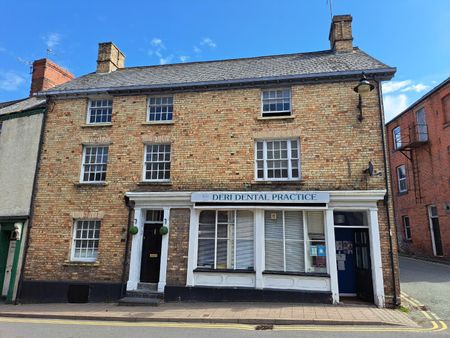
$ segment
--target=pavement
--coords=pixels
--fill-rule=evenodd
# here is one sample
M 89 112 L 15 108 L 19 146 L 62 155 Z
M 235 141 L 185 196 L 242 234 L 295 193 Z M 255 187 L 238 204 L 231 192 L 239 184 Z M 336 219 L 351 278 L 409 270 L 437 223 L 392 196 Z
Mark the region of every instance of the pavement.
M 114 321 L 137 322 L 172 322 L 195 323 L 227 323 L 261 325 L 358 325 L 373 326 L 377 325 L 416 328 L 421 327 L 401 311 L 392 309 L 381 309 L 374 306 L 365 304 L 345 305 L 266 303 L 208 303 L 164 303 L 157 307 L 135 306 L 118 306 L 113 303 L 59 304 L 0 305 L 0 317 L 55 319 Z
M 450 324 L 450 265 L 442 264 L 400 256 L 399 258 L 401 287 L 403 296 L 406 300 L 408 296 L 414 298 L 416 303 L 422 304 L 440 319 Z M 420 304 L 418 307 L 420 310 Z

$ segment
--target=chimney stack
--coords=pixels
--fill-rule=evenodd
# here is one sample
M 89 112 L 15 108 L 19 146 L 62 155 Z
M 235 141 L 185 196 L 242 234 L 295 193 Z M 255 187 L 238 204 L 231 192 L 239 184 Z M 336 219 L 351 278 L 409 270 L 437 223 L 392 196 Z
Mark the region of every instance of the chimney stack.
M 125 59 L 125 55 L 121 52 L 115 44 L 111 42 L 105 42 L 103 43 L 99 43 L 98 55 L 97 64 L 97 73 L 109 73 L 121 68 L 124 68 Z
M 353 49 L 352 25 L 351 27 L 352 20 L 352 15 L 337 15 L 333 16 L 329 35 L 330 45 L 331 49 L 336 52 L 351 52 Z
M 30 97 L 37 92 L 45 90 L 72 80 L 74 77 L 74 75 L 65 69 L 48 59 L 44 58 L 39 60 L 34 61 L 32 67 L 32 78 L 30 92 Z

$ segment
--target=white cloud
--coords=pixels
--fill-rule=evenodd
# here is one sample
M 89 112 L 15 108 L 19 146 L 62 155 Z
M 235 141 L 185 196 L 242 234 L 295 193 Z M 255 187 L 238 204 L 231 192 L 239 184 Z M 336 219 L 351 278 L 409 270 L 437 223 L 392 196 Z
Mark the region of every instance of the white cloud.
M 214 48 L 218 45 L 211 39 L 212 38 L 207 37 L 203 38 L 199 45 L 204 45 L 210 47 L 210 48 Z
M 383 93 L 386 94 L 397 91 L 412 84 L 412 81 L 410 80 L 407 80 L 403 81 L 391 81 L 383 83 L 382 86 Z
M 401 92 L 409 92 L 413 91 L 419 93 L 426 90 L 430 88 L 430 86 L 419 83 L 420 84 L 412 85 L 411 85 L 401 90 Z
M 159 60 L 160 64 L 162 65 L 166 64 L 171 63 L 173 59 L 173 55 L 170 55 L 166 57 L 160 57 Z
M 182 62 L 187 62 L 190 57 L 185 55 L 181 55 L 180 57 L 179 55 L 179 60 Z
M 153 38 L 150 43 L 152 43 L 150 44 L 160 50 L 163 49 L 165 49 L 165 46 L 162 40 L 163 39 L 157 38 Z
M 57 33 L 49 33 L 49 34 L 43 37 L 43 39 L 46 45 L 49 49 L 51 49 L 57 46 L 60 42 L 62 37 L 61 38 L 61 34 Z
M 10 91 L 14 91 L 18 89 L 25 81 L 25 79 L 20 75 L 12 71 L 8 71 L 4 73 L 0 71 L 0 88 L 1 90 Z
M 385 121 L 389 121 L 407 108 L 409 104 L 407 95 L 403 94 L 398 94 L 400 95 L 385 95 L 383 98 L 384 109 L 385 115 Z
M 201 49 L 199 47 L 195 46 L 194 45 L 193 50 L 195 53 L 200 53 L 201 51 Z

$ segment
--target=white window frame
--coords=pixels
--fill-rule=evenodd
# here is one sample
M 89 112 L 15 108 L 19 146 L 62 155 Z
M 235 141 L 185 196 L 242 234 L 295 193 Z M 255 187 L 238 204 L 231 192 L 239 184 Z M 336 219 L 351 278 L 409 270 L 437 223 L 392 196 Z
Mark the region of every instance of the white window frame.
M 142 174 L 143 182 L 170 182 L 172 177 L 172 144 L 170 143 L 146 143 L 145 142 L 144 147 L 143 169 Z M 169 156 L 170 156 L 169 162 L 164 160 L 165 161 L 159 162 L 161 161 L 154 162 L 157 163 L 166 163 L 168 162 L 170 164 L 169 175 L 169 179 L 146 179 L 146 164 L 149 163 L 153 163 L 153 161 L 146 161 L 147 155 L 147 147 L 150 146 L 154 146 L 156 145 L 160 146 L 162 145 L 166 146 L 167 144 L 170 148 Z
M 293 139 L 263 139 L 255 140 L 254 149 L 254 155 L 255 181 L 297 181 L 301 180 L 301 158 L 300 141 L 297 137 Z M 288 177 L 274 178 L 268 178 L 267 153 L 267 142 L 275 142 L 277 141 L 287 141 L 287 152 L 288 156 L 287 160 L 288 164 Z M 292 164 L 293 159 L 291 149 L 291 142 L 297 142 L 298 157 L 297 161 L 298 165 L 298 177 L 293 177 L 292 174 L 293 167 Z M 258 178 L 258 161 L 263 160 L 264 170 L 264 178 Z M 257 146 L 258 142 L 263 142 L 263 159 L 257 159 Z M 282 159 L 278 160 L 282 162 Z
M 403 216 L 402 217 L 403 228 L 404 230 L 405 240 L 411 241 L 410 240 L 412 239 L 411 232 L 410 217 L 406 215 L 405 215 Z M 408 234 L 409 231 L 409 236 Z
M 173 121 L 174 107 L 174 96 L 172 95 L 151 95 L 153 96 L 148 96 L 147 101 L 147 107 L 146 122 L 149 123 L 161 124 L 168 123 L 172 123 Z M 172 112 L 170 112 L 173 118 L 164 120 L 163 119 L 157 120 L 150 120 L 150 108 L 151 104 L 150 103 L 150 99 L 157 99 L 160 98 L 160 99 L 167 98 L 172 98 L 172 105 L 171 103 L 172 108 Z M 153 106 L 170 106 L 167 104 L 161 105 L 163 104 L 157 105 L 156 104 Z M 158 114 L 163 114 L 162 112 Z M 169 112 L 165 113 L 169 114 Z
M 75 219 L 73 225 L 71 245 L 70 261 L 77 262 L 96 262 L 98 257 L 100 238 L 101 219 Z M 98 243 L 97 248 L 96 255 L 91 257 L 75 257 L 76 241 L 78 240 L 82 241 L 80 240 L 97 241 Z M 98 222 L 99 226 L 99 230 L 98 228 L 99 233 L 98 237 L 88 238 L 76 238 L 76 234 L 78 222 Z
M 396 169 L 397 176 L 398 188 L 399 193 L 404 193 L 408 191 L 407 176 L 406 166 L 404 165 L 399 165 Z M 400 172 L 401 168 L 403 168 L 405 177 L 403 178 L 400 177 Z M 402 189 L 401 186 L 401 182 L 404 181 L 405 183 L 405 189 Z
M 86 118 L 86 124 L 93 125 L 107 125 L 112 123 L 112 115 L 113 103 L 113 99 L 111 98 L 93 98 L 88 100 L 88 104 Z M 111 109 L 111 121 L 107 122 L 90 122 L 91 114 L 91 109 L 98 109 L 98 108 L 102 109 L 103 108 L 107 109 Z M 112 102 L 110 106 L 94 107 L 91 106 L 93 101 L 106 101 L 104 100 Z
M 399 125 L 392 130 L 393 135 L 393 139 L 394 149 L 397 150 L 401 148 L 402 147 L 401 132 L 401 128 Z M 398 135 L 397 133 L 398 131 Z
M 108 168 L 109 156 L 109 145 L 107 144 L 89 145 L 91 144 L 87 145 L 83 145 L 82 158 L 81 170 L 80 179 L 80 183 L 90 183 L 94 184 L 99 183 L 105 183 L 106 181 L 106 177 Z M 108 155 L 106 163 L 95 163 L 98 165 L 106 165 L 105 175 L 105 179 L 103 180 L 84 180 L 85 169 L 85 165 L 89 165 L 85 163 L 86 159 L 86 152 L 87 148 L 99 148 L 101 147 L 106 147 L 108 150 Z M 92 165 L 96 165 L 94 164 L 89 164 Z
M 276 117 L 278 116 L 283 117 L 292 116 L 292 91 L 290 87 L 286 87 L 282 88 L 273 88 L 261 89 L 260 100 L 261 100 L 260 107 L 261 113 L 261 117 Z M 285 90 L 289 91 L 289 110 L 271 111 L 264 111 L 264 100 L 263 96 L 265 92 L 282 91 L 287 91 Z M 273 116 L 266 116 L 269 114 L 276 114 Z

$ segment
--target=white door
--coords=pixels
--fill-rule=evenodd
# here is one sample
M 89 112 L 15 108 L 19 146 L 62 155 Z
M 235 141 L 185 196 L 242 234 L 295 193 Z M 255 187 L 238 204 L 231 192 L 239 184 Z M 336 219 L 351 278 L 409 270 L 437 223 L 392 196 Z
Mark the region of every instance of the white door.
M 16 242 L 15 240 L 11 240 L 9 244 L 9 247 L 7 261 L 6 265 L 5 276 L 3 285 L 2 296 L 7 296 L 13 265 L 14 257 L 16 246 Z

